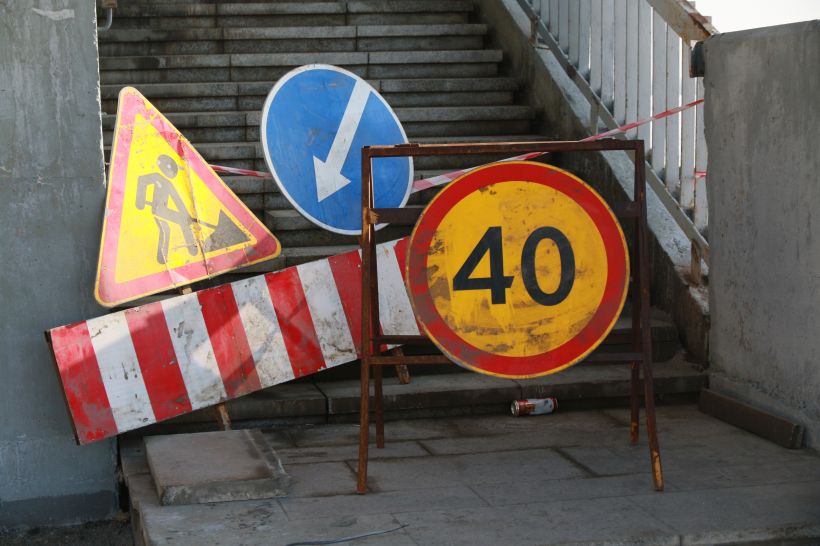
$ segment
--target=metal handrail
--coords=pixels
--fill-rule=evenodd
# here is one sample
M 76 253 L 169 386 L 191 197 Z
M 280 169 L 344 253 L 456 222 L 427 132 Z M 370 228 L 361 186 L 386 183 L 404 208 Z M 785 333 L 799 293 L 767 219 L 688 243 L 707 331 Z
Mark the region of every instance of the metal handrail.
M 612 129 L 703 98 L 703 79 L 690 77 L 691 47 L 717 31 L 687 0 L 517 0 L 532 19 L 532 41 L 542 40 L 591 104 L 594 115 L 592 131 L 596 132 L 599 122 Z M 640 138 L 647 144 L 647 182 L 692 244 L 692 276 L 696 283 L 700 281 L 700 260 L 709 261 L 708 224 L 708 206 L 706 198 L 706 173 L 707 155 L 703 119 L 703 105 L 699 106 L 627 132 L 624 138 Z

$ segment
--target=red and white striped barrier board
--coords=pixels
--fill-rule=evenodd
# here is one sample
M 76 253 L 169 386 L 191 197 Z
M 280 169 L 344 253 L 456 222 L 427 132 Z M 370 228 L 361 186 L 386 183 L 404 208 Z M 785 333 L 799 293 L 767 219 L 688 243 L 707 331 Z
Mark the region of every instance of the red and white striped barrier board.
M 361 262 L 358 250 L 325 259 L 146 305 L 48 331 L 78 442 L 89 443 L 355 360 L 361 351 Z M 419 335 L 419 331 L 404 284 L 403 274 L 407 242 L 406 238 L 378 246 L 380 318 L 385 333 Z

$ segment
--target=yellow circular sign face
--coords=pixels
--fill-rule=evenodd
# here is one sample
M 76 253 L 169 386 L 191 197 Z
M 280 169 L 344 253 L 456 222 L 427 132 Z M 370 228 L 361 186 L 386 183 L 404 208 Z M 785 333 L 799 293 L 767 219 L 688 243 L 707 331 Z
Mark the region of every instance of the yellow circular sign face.
M 481 228 L 475 230 L 476 216 L 488 229 L 499 225 L 504 274 L 513 281 L 505 292 L 503 304 L 492 304 L 492 294 L 485 290 L 449 290 L 433 298 L 444 321 L 453 329 L 461 332 L 463 339 L 482 350 L 508 356 L 528 356 L 542 353 L 545 339 L 552 345 L 560 345 L 571 339 L 585 326 L 601 299 L 606 279 L 606 269 L 595 265 L 606 262 L 606 251 L 592 221 L 572 198 L 548 186 L 521 181 L 511 181 L 488 187 L 487 191 L 474 192 L 456 204 L 436 230 L 431 245 L 445 250 L 428 256 L 428 281 L 431 286 L 452 285 L 452 279 L 465 262 L 478 241 L 475 235 L 481 235 Z M 525 243 L 544 223 L 543 215 L 538 213 L 543 207 L 550 210 L 549 224 L 571 241 L 574 264 L 573 289 L 548 309 L 532 298 L 522 278 L 521 258 Z M 533 244 L 533 264 L 539 289 L 545 293 L 556 293 L 563 277 L 569 275 L 561 266 L 560 250 L 555 239 L 546 237 Z M 490 278 L 492 248 L 481 257 L 471 274 L 472 278 Z M 550 320 L 544 320 L 548 311 Z
M 412 234 L 408 256 L 408 283 L 417 316 L 432 340 L 453 360 L 476 371 L 509 377 L 533 377 L 558 371 L 582 359 L 602 341 L 618 317 L 625 298 L 628 276 L 628 259 L 624 237 L 614 216 L 603 200 L 580 179 L 553 167 L 531 162 L 505 162 L 473 170 L 441 192 L 427 208 Z

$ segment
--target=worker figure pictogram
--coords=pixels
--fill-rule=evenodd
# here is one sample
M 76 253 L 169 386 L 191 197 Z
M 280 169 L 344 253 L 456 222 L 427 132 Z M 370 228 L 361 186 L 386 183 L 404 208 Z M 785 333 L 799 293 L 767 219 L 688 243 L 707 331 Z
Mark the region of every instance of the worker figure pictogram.
M 199 250 L 193 230 L 196 220 L 188 214 L 186 207 L 172 181 L 178 175 L 178 167 L 175 161 L 167 155 L 163 154 L 158 157 L 157 164 L 161 173 L 152 173 L 138 177 L 136 208 L 142 210 L 149 205 L 159 230 L 159 237 L 157 245 L 157 262 L 166 265 L 169 249 L 171 230 L 171 223 L 179 228 L 185 241 L 185 246 L 191 256 L 197 255 Z M 147 199 L 148 188 L 153 186 L 153 193 L 151 201 Z

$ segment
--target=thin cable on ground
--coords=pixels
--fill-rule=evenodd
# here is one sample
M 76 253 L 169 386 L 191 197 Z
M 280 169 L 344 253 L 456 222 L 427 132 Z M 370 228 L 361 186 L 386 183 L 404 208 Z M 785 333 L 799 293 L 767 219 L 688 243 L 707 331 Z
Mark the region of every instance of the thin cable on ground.
M 403 524 L 395 528 L 381 531 L 377 531 L 358 535 L 347 537 L 331 540 L 326 540 L 308 541 L 296 542 L 287 544 L 286 546 L 317 546 L 335 544 L 359 539 L 368 537 L 381 535 L 397 531 L 407 527 L 407 524 Z

